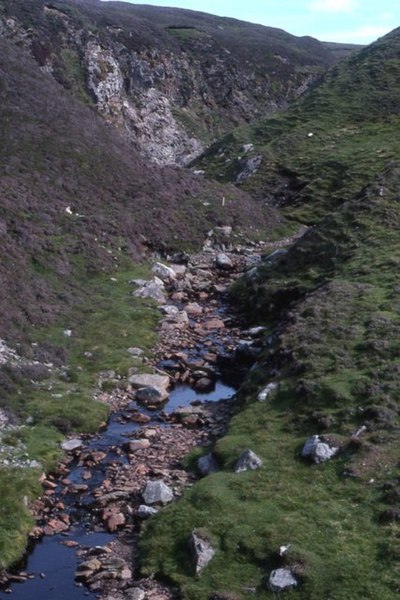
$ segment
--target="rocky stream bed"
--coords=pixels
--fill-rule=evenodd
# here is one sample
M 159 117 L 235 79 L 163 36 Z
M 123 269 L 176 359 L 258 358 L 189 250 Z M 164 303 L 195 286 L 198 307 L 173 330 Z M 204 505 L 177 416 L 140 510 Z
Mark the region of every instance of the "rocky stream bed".
M 140 357 L 150 373 L 143 375 L 136 367 L 132 368 L 127 379 L 109 391 L 98 392 L 98 399 L 112 407 L 108 424 L 96 435 L 69 439 L 62 445 L 67 455 L 54 474 L 42 475 L 43 494 L 32 507 L 37 524 L 32 532 L 29 552 L 17 569 L 5 575 L 0 597 L 11 595 L 19 600 L 36 598 L 57 600 L 96 597 L 105 600 L 151 600 L 166 600 L 174 597 L 170 591 L 152 578 L 141 579 L 138 573 L 137 541 L 142 522 L 176 498 L 202 474 L 188 471 L 182 466 L 182 460 L 194 446 L 207 445 L 225 432 L 231 410 L 232 398 L 246 371 L 262 346 L 262 327 L 244 331 L 227 300 L 228 286 L 246 269 L 250 269 L 260 261 L 265 245 L 230 242 L 230 228 L 221 228 L 218 244 L 210 235 L 201 253 L 194 255 L 180 254 L 169 258 L 170 267 L 158 262 L 153 267 L 154 279 L 150 282 L 140 281 L 132 282 L 133 294 L 156 299 L 163 314 L 159 327 L 159 341 L 150 359 L 138 348 L 127 349 L 134 357 Z M 112 380 L 114 373 L 104 373 L 104 377 Z M 213 466 L 202 466 L 203 474 Z

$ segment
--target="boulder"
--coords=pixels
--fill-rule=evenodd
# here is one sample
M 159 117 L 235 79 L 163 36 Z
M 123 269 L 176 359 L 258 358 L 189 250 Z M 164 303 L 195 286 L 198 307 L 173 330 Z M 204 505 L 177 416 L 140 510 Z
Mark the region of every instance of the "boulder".
M 213 380 L 207 377 L 201 377 L 194 382 L 193 386 L 196 391 L 201 392 L 207 392 L 212 390 L 215 386 L 215 384 Z
M 297 580 L 292 573 L 290 569 L 286 568 L 280 568 L 271 572 L 268 582 L 267 587 L 273 592 L 282 592 L 299 585 Z
M 223 253 L 220 253 L 216 255 L 215 261 L 216 267 L 222 270 L 231 270 L 235 267 L 231 259 L 227 254 Z
M 257 400 L 262 402 L 267 400 L 270 395 L 275 391 L 277 390 L 278 386 L 277 382 L 272 382 L 268 384 L 258 393 Z
M 211 542 L 202 535 L 197 531 L 193 531 L 190 537 L 189 543 L 195 565 L 195 572 L 198 576 L 209 563 L 215 554 L 215 550 L 212 545 Z
M 206 455 L 199 458 L 197 464 L 198 469 L 201 475 L 205 476 L 218 471 L 219 467 L 218 463 L 216 459 L 212 453 Z
M 61 444 L 61 447 L 63 451 L 69 452 L 80 449 L 82 448 L 83 444 L 82 440 L 78 438 L 72 438 L 74 439 L 67 440 Z
M 145 282 L 146 283 L 132 294 L 136 297 L 145 298 L 149 298 L 160 304 L 165 304 L 167 300 L 165 294 L 164 285 L 160 279 L 158 283 L 155 279 L 151 281 Z
M 150 441 L 147 439 L 135 439 L 125 443 L 124 445 L 124 449 L 129 453 L 133 453 L 139 450 L 146 449 L 150 447 Z
M 157 480 L 148 482 L 145 489 L 143 493 L 143 498 L 146 504 L 150 505 L 160 503 L 165 504 L 173 500 L 173 493 L 171 489 L 161 480 Z
M 135 400 L 140 404 L 147 407 L 150 406 L 158 406 L 164 403 L 168 398 L 168 394 L 166 391 L 150 386 L 146 387 L 140 388 L 136 391 Z
M 167 392 L 170 384 L 170 380 L 167 375 L 149 374 L 142 374 L 136 375 L 136 374 L 129 377 L 128 381 L 132 388 L 137 389 L 141 388 L 152 387 L 164 392 Z
M 323 463 L 330 459 L 338 452 L 338 448 L 329 446 L 328 444 L 321 441 L 318 435 L 314 435 L 307 439 L 304 445 L 301 453 L 302 457 L 310 458 L 314 463 L 319 464 Z
M 256 470 L 262 466 L 262 461 L 251 449 L 245 449 L 240 456 L 234 468 L 235 473 L 239 473 L 245 471 L 252 470 Z
M 152 273 L 158 277 L 164 282 L 171 282 L 175 281 L 176 277 L 176 272 L 170 267 L 162 263 L 156 262 L 152 268 Z

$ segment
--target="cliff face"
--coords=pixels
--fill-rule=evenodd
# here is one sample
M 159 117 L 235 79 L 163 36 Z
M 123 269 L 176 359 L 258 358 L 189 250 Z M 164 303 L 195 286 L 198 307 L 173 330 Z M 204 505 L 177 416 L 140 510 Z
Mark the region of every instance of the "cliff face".
M 23 0 L 16 5 L 10 0 L 1 0 L 0 5 L 0 33 L 28 49 L 44 71 L 50 73 L 76 96 L 94 105 L 103 117 L 114 126 L 148 159 L 160 164 L 186 164 L 201 153 L 209 142 L 233 127 L 248 122 L 255 117 L 273 112 L 285 106 L 304 91 L 334 60 L 333 54 L 323 44 L 311 38 L 297 38 L 279 30 L 179 9 L 167 9 L 118 3 L 87 2 L 70 0 L 47 3 L 42 0 Z

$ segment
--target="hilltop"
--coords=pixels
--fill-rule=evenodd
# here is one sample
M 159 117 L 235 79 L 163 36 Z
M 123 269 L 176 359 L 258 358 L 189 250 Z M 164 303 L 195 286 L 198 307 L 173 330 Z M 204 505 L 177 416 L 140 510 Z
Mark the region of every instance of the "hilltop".
M 0 4 L 3 34 L 28 50 L 42 68 L 82 101 L 94 106 L 144 157 L 159 164 L 184 164 L 201 153 L 209 143 L 237 126 L 285 107 L 308 88 L 328 67 L 336 62 L 337 51 L 310 37 L 299 38 L 278 29 L 256 25 L 188 10 L 135 5 L 119 2 L 68 0 L 48 2 L 44 0 L 21 0 L 17 3 L 10 0 L 2 0 Z M 341 51 L 348 52 L 355 48 L 348 47 Z

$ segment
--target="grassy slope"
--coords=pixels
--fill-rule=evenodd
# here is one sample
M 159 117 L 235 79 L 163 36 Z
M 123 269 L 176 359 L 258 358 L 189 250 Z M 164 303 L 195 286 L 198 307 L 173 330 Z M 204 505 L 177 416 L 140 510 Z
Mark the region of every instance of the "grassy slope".
M 331 71 L 324 83 L 285 115 L 234 134 L 230 141 L 235 150 L 245 141 L 257 142 L 269 166 L 245 184 L 263 196 L 271 185 L 288 217 L 316 224 L 285 255 L 260 267 L 257 276 L 245 278 L 235 287 L 236 300 L 252 322 L 265 323 L 273 334 L 271 344 L 241 391 L 228 434 L 214 448 L 222 463 L 222 472 L 203 479 L 191 489 L 181 501 L 150 522 L 142 539 L 143 569 L 166 577 L 182 588 L 184 597 L 199 600 L 215 597 L 234 598 L 266 598 L 275 595 L 265 589 L 263 581 L 272 568 L 288 564 L 297 573 L 302 585 L 284 596 L 289 598 L 342 600 L 394 598 L 398 590 L 400 525 L 386 511 L 398 508 L 399 486 L 398 444 L 400 400 L 398 377 L 400 311 L 397 269 L 400 260 L 399 205 L 400 164 L 394 160 L 398 151 L 400 90 L 398 85 L 400 34 L 398 30 Z M 188 537 L 193 527 L 206 527 L 219 552 L 201 577 L 193 578 L 193 567 L 186 551 Z M 339 456 L 326 465 L 310 466 L 299 457 L 304 438 L 316 433 L 329 435 L 342 448 Z M 250 446 L 265 462 L 258 472 L 234 475 L 231 469 L 241 450 Z M 280 382 L 279 392 L 267 403 L 257 402 L 257 393 L 271 378 Z M 276 556 L 280 544 L 293 544 L 284 562 Z M 363 424 L 365 431 L 356 441 L 350 436 Z M 203 160 L 218 172 L 211 154 Z M 255 595 L 245 589 L 256 588 Z
M 108 407 L 92 398 L 94 390 L 98 388 L 99 372 L 114 370 L 116 375 L 106 377 L 103 386 L 118 385 L 117 379 L 126 374 L 129 367 L 143 368 L 141 361 L 133 358 L 127 352 L 127 347 L 136 346 L 149 351 L 155 341 L 155 328 L 158 318 L 157 311 L 153 304 L 133 297 L 129 279 L 150 276 L 146 266 L 129 265 L 122 269 L 116 269 L 111 280 L 110 274 L 93 276 L 86 281 L 86 288 L 90 298 L 78 306 L 72 314 L 58 321 L 50 327 L 37 328 L 32 337 L 42 350 L 47 349 L 49 356 L 63 354 L 65 367 L 56 371 L 48 378 L 33 385 L 27 378 L 30 370 L 5 368 L 1 373 L 2 383 L 6 383 L 7 393 L 3 390 L 1 406 L 12 411 L 22 424 L 28 416 L 31 424 L 23 426 L 11 435 L 4 435 L 3 441 L 17 448 L 19 443 L 25 444 L 16 454 L 21 457 L 39 461 L 43 467 L 36 469 L 0 468 L 0 494 L 3 499 L 0 514 L 0 567 L 8 565 L 20 557 L 26 545 L 26 536 L 34 524 L 27 509 L 27 502 L 35 498 L 40 492 L 38 478 L 43 470 L 51 471 L 61 457 L 59 443 L 67 432 L 95 432 L 108 416 Z M 73 335 L 66 339 L 62 331 L 70 327 Z
M 262 162 L 256 174 L 246 180 L 242 187 L 268 203 L 279 204 L 288 218 L 313 224 L 328 211 L 350 199 L 383 170 L 390 160 L 397 158 L 399 150 L 398 139 L 393 133 L 399 125 L 398 104 L 399 92 L 398 83 L 400 35 L 398 29 L 371 46 L 349 57 L 328 72 L 323 81 L 292 107 L 277 117 L 262 119 L 247 127 L 240 128 L 210 148 L 195 165 L 206 169 L 210 175 L 222 181 L 233 181 L 242 168 L 242 159 L 257 155 L 262 156 Z M 244 155 L 243 144 L 254 143 L 255 149 Z
M 0 322 L 0 335 L 16 336 L 16 329 L 51 322 L 64 306 L 73 304 L 73 296 L 84 294 L 86 274 L 112 271 L 123 254 L 138 260 L 144 248 L 149 246 L 162 250 L 192 246 L 197 247 L 203 240 L 209 228 L 216 224 L 242 224 L 245 229 L 256 230 L 255 223 L 262 227 L 266 222 L 259 206 L 234 189 L 208 183 L 201 178 L 175 168 L 160 169 L 146 163 L 89 108 L 75 100 L 47 75 L 41 73 L 36 63 L 14 47 L 3 42 L 0 49 L 1 97 L 0 123 L 3 136 L 0 151 L 1 195 L 0 216 L 3 253 L 0 268 L 3 284 L 0 289 L 0 309 L 7 317 Z M 71 208 L 73 215 L 66 213 L 67 206 Z M 223 207 L 221 199 L 224 195 L 227 201 Z

